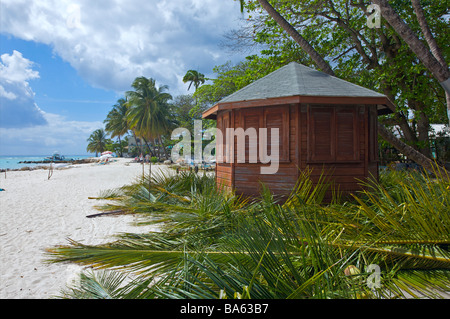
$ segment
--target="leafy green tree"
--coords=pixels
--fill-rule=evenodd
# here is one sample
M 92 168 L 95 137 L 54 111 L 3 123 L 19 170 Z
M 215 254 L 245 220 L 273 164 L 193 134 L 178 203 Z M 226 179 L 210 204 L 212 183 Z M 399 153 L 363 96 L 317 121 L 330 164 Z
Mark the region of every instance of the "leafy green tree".
M 417 0 L 411 0 L 415 13 L 417 19 L 420 25 L 420 28 L 428 46 L 428 47 L 420 40 L 416 32 L 412 30 L 410 25 L 404 21 L 400 15 L 396 11 L 386 0 L 374 0 L 374 4 L 376 4 L 380 7 L 382 15 L 395 30 L 400 37 L 406 42 L 411 50 L 415 53 L 422 63 L 440 83 L 445 90 L 447 106 L 448 122 L 450 125 L 450 71 L 442 52 L 430 29 L 421 3 Z M 444 2 L 442 5 L 445 6 L 443 14 L 448 14 L 448 4 Z M 448 34 L 448 25 L 446 31 Z
M 301 2 L 288 0 L 268 1 L 259 0 L 240 3 L 258 17 L 251 19 L 264 22 L 256 24 L 255 39 L 270 45 L 270 50 L 283 57 L 283 52 L 290 42 L 298 45 L 309 56 L 310 62 L 316 65 L 325 72 L 370 88 L 377 89 L 388 96 L 397 104 L 399 95 L 404 95 L 400 101 L 408 105 L 407 110 L 400 108 L 395 114 L 395 119 L 405 132 L 405 136 L 411 138 L 406 142 L 422 149 L 423 154 L 400 140 L 381 124 L 377 127 L 381 136 L 409 158 L 430 169 L 432 162 L 429 157 L 428 132 L 431 114 L 442 116 L 444 108 L 441 107 L 444 94 L 430 95 L 429 88 L 442 92 L 437 82 L 431 82 L 423 66 L 388 24 L 379 29 L 367 28 L 367 5 L 362 2 L 355 2 L 347 0 L 306 0 Z M 436 16 L 431 27 L 440 36 L 436 39 L 441 42 L 443 37 L 449 36 L 445 34 L 446 23 L 441 19 L 446 10 L 437 10 L 432 13 Z M 408 5 L 398 2 L 404 13 L 409 20 L 414 14 Z M 417 83 L 422 81 L 427 90 L 419 90 L 424 93 L 421 97 L 413 96 L 417 91 Z M 412 127 L 409 124 L 410 108 L 417 119 L 417 124 Z M 328 61 L 332 61 L 334 71 L 330 72 L 325 65 Z M 438 112 L 427 110 L 428 105 L 435 105 Z M 397 72 L 402 75 L 394 77 L 390 75 Z M 434 1 L 439 8 L 444 5 Z M 417 139 L 416 130 L 421 132 Z M 434 99 L 433 103 L 429 103 L 429 99 Z M 311 47 L 316 51 L 311 54 Z M 389 83 L 389 79 L 396 79 Z M 258 11 L 262 7 L 264 11 Z M 285 31 L 289 36 L 285 36 Z
M 101 153 L 106 150 L 107 138 L 106 132 L 102 129 L 96 129 L 90 136 L 87 140 L 89 142 L 87 146 L 87 151 L 90 152 L 95 152 L 97 158 L 99 152 L 100 153 Z
M 107 139 L 107 141 L 105 149 L 106 151 L 110 151 L 120 155 L 118 156 L 123 156 L 123 149 L 128 146 L 128 136 L 125 136 L 125 138 L 121 140 L 115 141 L 111 139 Z
M 171 103 L 173 115 L 177 118 L 177 124 L 181 127 L 188 128 L 191 132 L 193 129 L 193 122 L 194 118 L 191 116 L 191 112 L 195 107 L 196 102 L 192 95 L 179 95 L 174 98 Z

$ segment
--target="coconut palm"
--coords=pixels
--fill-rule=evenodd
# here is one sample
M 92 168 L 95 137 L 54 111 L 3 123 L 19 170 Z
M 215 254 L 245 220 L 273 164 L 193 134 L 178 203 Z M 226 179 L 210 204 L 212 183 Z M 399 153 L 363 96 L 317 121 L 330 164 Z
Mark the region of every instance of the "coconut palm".
M 128 105 L 126 99 L 121 98 L 117 102 L 113 107 L 112 110 L 108 113 L 107 117 L 104 122 L 105 124 L 105 131 L 111 134 L 111 138 L 118 137 L 119 143 L 121 145 L 121 141 L 120 137 L 124 135 L 128 132 L 129 128 L 127 114 L 128 109 Z M 120 148 L 120 156 L 122 156 L 122 145 Z
M 191 87 L 193 83 L 196 91 L 199 86 L 199 85 L 204 83 L 205 82 L 205 78 L 204 74 L 197 72 L 199 71 L 193 70 L 188 70 L 186 74 L 183 78 L 183 82 L 185 83 L 190 82 L 189 86 L 188 87 L 188 91 Z
M 90 136 L 87 140 L 89 142 L 87 147 L 87 151 L 90 152 L 95 152 L 97 158 L 99 152 L 100 153 L 103 152 L 106 148 L 107 137 L 106 132 L 102 129 L 96 129 Z
M 161 136 L 169 132 L 173 125 L 173 121 L 170 116 L 170 108 L 167 102 L 172 99 L 171 94 L 164 92 L 169 88 L 165 85 L 156 88 L 154 79 L 142 77 L 137 77 L 132 85 L 135 91 L 127 91 L 126 94 L 128 101 L 129 108 L 127 112 L 127 116 L 129 127 L 135 131 L 137 135 L 142 137 L 150 150 L 148 141 L 158 139 L 161 144 L 162 142 Z M 167 158 L 167 154 L 164 145 L 163 148 Z

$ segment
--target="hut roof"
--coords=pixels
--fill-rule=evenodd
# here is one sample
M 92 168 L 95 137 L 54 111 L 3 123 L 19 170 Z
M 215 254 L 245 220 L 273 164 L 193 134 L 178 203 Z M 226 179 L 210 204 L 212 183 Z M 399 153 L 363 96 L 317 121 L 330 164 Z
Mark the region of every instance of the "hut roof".
M 266 76 L 250 84 L 238 91 L 224 98 L 203 114 L 203 118 L 214 118 L 218 110 L 247 107 L 252 107 L 288 103 L 318 103 L 341 104 L 378 104 L 379 114 L 391 113 L 389 107 L 393 108 L 394 106 L 385 95 L 379 93 L 302 65 L 295 62 L 291 62 Z M 268 99 L 274 100 L 269 103 Z M 289 99 L 292 97 L 297 97 L 294 99 Z

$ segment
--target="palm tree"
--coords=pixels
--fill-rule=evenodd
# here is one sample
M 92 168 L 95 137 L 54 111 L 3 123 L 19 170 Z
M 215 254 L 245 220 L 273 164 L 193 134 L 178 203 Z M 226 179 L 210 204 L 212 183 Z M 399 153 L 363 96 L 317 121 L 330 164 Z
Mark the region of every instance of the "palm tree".
M 157 139 L 161 144 L 167 159 L 167 152 L 160 136 L 168 132 L 173 126 L 173 121 L 170 116 L 170 108 L 167 102 L 172 99 L 171 94 L 164 92 L 169 88 L 165 85 L 156 88 L 155 79 L 143 77 L 139 77 L 131 84 L 135 91 L 127 91 L 126 94 L 128 101 L 129 108 L 127 112 L 127 116 L 129 127 L 135 131 L 144 141 L 151 152 L 148 141 Z M 150 165 L 150 175 L 151 173 L 151 163 Z
M 197 72 L 199 71 L 193 70 L 188 70 L 186 74 L 183 78 L 183 82 L 185 83 L 190 82 L 189 86 L 188 87 L 188 91 L 191 87 L 193 83 L 196 91 L 199 86 L 199 85 L 204 83 L 205 81 L 205 79 L 204 74 Z
M 199 85 L 204 83 L 205 79 L 204 74 L 197 72 L 199 71 L 193 70 L 188 70 L 186 74 L 183 78 L 183 82 L 185 83 L 190 82 L 189 86 L 188 87 L 188 91 L 191 87 L 193 83 L 194 84 L 195 90 L 196 92 L 199 86 Z M 195 97 L 195 107 L 193 110 L 198 108 L 198 98 L 194 93 Z M 190 115 L 192 116 L 191 112 Z
M 117 101 L 113 108 L 108 114 L 104 122 L 105 124 L 105 131 L 111 134 L 111 138 L 118 137 L 119 143 L 121 146 L 121 141 L 120 137 L 124 135 L 128 132 L 129 128 L 127 115 L 128 107 L 127 100 L 122 98 Z M 120 156 L 122 156 L 123 151 L 120 145 Z
M 87 140 L 89 142 L 87 147 L 87 151 L 91 152 L 95 152 L 97 158 L 99 151 L 100 153 L 104 151 L 106 147 L 106 143 L 107 137 L 106 132 L 102 129 L 96 129 L 90 136 Z

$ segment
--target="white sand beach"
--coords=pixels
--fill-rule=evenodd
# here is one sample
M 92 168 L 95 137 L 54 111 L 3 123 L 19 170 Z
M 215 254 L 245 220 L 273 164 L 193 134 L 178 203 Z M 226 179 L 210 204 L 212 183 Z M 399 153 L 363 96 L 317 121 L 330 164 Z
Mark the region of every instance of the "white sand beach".
M 65 264 L 44 264 L 44 249 L 55 245 L 68 244 L 67 238 L 87 244 L 98 244 L 111 241 L 113 235 L 123 232 L 131 232 L 142 233 L 153 228 L 132 225 L 138 218 L 130 215 L 108 216 L 87 219 L 87 215 L 100 212 L 92 207 L 101 203 L 87 197 L 97 196 L 100 191 L 119 187 L 130 183 L 142 174 L 142 164 L 130 163 L 130 159 L 119 159 L 106 165 L 90 164 L 81 164 L 62 169 L 54 170 L 53 176 L 48 180 L 48 170 L 20 171 L 10 171 L 0 174 L 0 188 L 6 189 L 0 193 L 0 298 L 15 299 L 47 299 L 59 294 L 72 274 L 75 267 Z M 155 165 L 152 170 L 167 170 L 167 166 Z M 145 165 L 146 173 L 149 165 Z

